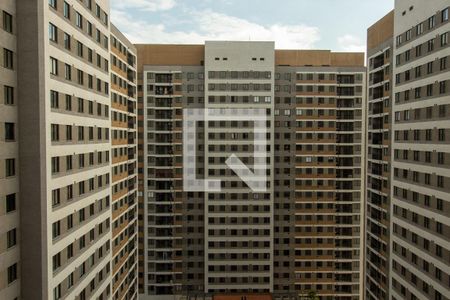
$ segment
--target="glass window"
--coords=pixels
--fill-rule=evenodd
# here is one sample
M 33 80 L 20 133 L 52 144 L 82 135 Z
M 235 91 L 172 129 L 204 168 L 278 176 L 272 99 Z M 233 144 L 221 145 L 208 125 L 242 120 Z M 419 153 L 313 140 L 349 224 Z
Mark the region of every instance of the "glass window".
M 4 103 L 7 105 L 13 105 L 14 103 L 14 88 L 9 86 L 4 85 Z
M 14 65 L 13 53 L 12 51 L 5 48 L 4 49 L 4 61 L 3 65 L 4 67 L 9 69 L 13 69 Z
M 58 75 L 58 60 L 52 57 L 50 57 L 50 73 L 53 75 Z
M 5 11 L 3 11 L 3 29 L 8 32 L 11 33 L 13 32 L 13 26 L 12 15 L 8 13 Z
M 63 14 L 65 18 L 70 19 L 70 6 L 65 0 L 64 3 Z

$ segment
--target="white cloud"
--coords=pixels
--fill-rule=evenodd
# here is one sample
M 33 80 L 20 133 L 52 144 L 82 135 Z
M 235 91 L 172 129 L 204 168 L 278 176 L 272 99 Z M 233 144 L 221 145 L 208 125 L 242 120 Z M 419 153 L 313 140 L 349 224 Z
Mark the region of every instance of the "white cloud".
M 304 25 L 286 25 L 278 24 L 266 26 L 251 22 L 247 20 L 211 11 L 191 12 L 189 14 L 194 29 L 188 30 L 169 31 L 163 24 L 154 24 L 141 20 L 136 20 L 123 11 L 115 10 L 111 11 L 113 23 L 123 31 L 132 42 L 137 43 L 179 43 L 184 44 L 189 43 L 193 44 L 204 43 L 205 40 L 262 40 L 275 41 L 277 49 L 311 49 L 320 38 L 319 32 L 318 28 Z
M 113 8 L 120 9 L 133 8 L 140 9 L 146 11 L 160 11 L 169 10 L 173 8 L 176 4 L 175 0 L 112 0 L 111 3 Z
M 338 42 L 339 50 L 343 51 L 352 52 L 365 52 L 366 48 L 365 41 L 358 37 L 348 34 L 345 35 L 340 37 L 338 37 Z

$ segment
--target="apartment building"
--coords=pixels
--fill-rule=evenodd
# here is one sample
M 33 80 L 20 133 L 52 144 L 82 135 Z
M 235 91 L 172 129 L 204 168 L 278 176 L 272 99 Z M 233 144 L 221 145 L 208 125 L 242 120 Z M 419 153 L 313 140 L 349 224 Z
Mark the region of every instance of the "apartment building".
M 0 2 L 0 50 L 2 54 L 0 68 L 0 185 L 0 299 L 18 299 L 20 292 L 20 258 L 19 241 L 20 237 L 19 214 L 19 187 L 18 118 L 17 83 L 17 46 L 16 34 L 17 34 L 15 1 L 10 0 Z
M 397 0 L 395 4 L 394 29 L 395 42 L 394 47 L 395 64 L 394 101 L 392 108 L 394 119 L 392 126 L 392 147 L 391 220 L 390 224 L 391 240 L 390 287 L 392 299 L 450 299 L 450 246 L 448 238 L 450 234 L 450 222 L 449 218 L 450 204 L 449 193 L 450 189 L 449 156 L 448 149 L 450 89 L 449 63 L 450 47 L 448 38 L 450 29 L 449 14 L 449 2 L 445 0 L 436 0 L 431 3 L 417 0 Z
M 111 201 L 112 211 L 112 299 L 136 299 L 137 295 L 137 182 L 137 112 L 136 73 L 136 49 L 116 27 L 111 24 L 110 52 L 111 74 L 111 103 L 112 183 Z
M 108 299 L 112 297 L 111 202 L 111 145 L 110 130 L 111 126 L 110 109 L 110 30 L 108 1 L 49 0 L 45 1 L 16 1 L 17 14 L 17 67 L 20 129 L 19 144 L 19 173 L 23 175 L 20 182 L 20 204 L 27 209 L 21 210 L 21 299 Z
M 139 61 L 138 72 L 139 109 L 143 109 L 139 132 L 143 145 L 140 149 L 139 167 L 144 175 L 139 182 L 143 185 L 142 204 L 143 218 L 139 231 L 143 233 L 139 288 L 142 299 L 171 299 L 233 294 L 273 294 L 276 298 L 299 297 L 313 290 L 324 299 L 360 299 L 363 294 L 363 230 L 365 142 L 365 79 L 364 55 L 360 53 L 335 53 L 324 51 L 275 50 L 273 42 L 206 42 L 206 45 L 137 45 Z M 197 121 L 194 147 L 197 151 L 195 173 L 200 180 L 221 180 L 221 190 L 199 190 L 187 191 L 183 185 L 183 174 L 187 162 L 182 159 L 185 146 L 183 123 L 188 109 L 218 109 L 225 113 L 235 110 L 235 119 Z M 256 192 L 225 165 L 229 156 L 234 153 L 254 170 L 260 169 L 254 155 L 255 145 L 252 119 L 238 119 L 238 109 L 259 109 L 266 112 L 265 190 Z
M 392 99 L 393 45 L 394 13 L 393 10 L 369 28 L 367 34 L 368 82 L 367 139 L 367 179 L 366 202 L 366 218 L 365 277 L 366 299 L 389 299 L 389 270 L 390 234 L 389 219 L 391 214 L 390 209 L 390 202 L 391 130 L 392 117 L 391 113 Z

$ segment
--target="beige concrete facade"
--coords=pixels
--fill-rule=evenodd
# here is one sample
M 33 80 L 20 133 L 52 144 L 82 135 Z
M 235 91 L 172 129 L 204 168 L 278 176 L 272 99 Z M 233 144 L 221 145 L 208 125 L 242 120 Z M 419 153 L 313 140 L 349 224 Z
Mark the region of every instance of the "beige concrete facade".
M 390 146 L 392 114 L 391 115 L 392 99 L 393 46 L 394 12 L 392 11 L 369 28 L 367 32 L 368 79 L 367 142 L 367 180 L 366 203 L 365 280 L 365 299 L 389 299 L 389 239 L 390 197 L 389 193 L 390 187 L 390 180 L 391 150 Z
M 137 115 L 136 66 L 137 60 L 135 47 L 123 36 L 118 29 L 111 25 L 111 60 L 111 107 L 112 155 L 112 229 L 112 299 L 121 299 L 128 300 L 137 298 L 137 285 L 137 202 Z
M 143 237 L 139 287 L 141 299 L 183 299 L 206 298 L 219 294 L 272 293 L 276 299 L 299 298 L 312 289 L 324 299 L 361 299 L 363 295 L 363 251 L 364 191 L 366 83 L 363 53 L 335 53 L 328 51 L 276 50 L 269 43 L 245 42 L 208 42 L 204 45 L 137 45 L 139 61 L 138 72 L 139 108 L 144 112 L 139 130 L 141 147 L 139 168 L 144 168 L 140 180 L 144 192 L 140 201 L 143 207 L 143 221 L 139 224 Z M 183 172 L 182 111 L 186 108 L 222 108 L 255 107 L 259 105 L 269 110 L 271 138 L 269 173 L 270 190 L 266 194 L 254 198 L 251 193 L 242 193 L 245 188 L 220 163 L 231 153 L 238 153 L 251 165 L 246 153 L 248 139 L 241 143 L 239 137 L 248 124 L 242 123 L 207 124 L 197 132 L 197 178 L 223 178 L 230 181 L 224 184 L 225 192 L 183 192 L 182 177 Z M 271 101 L 252 101 L 256 94 Z
M 392 215 L 390 220 L 391 246 L 390 283 L 391 299 L 450 299 L 450 252 L 449 235 L 450 221 L 449 217 L 450 205 L 449 195 L 450 185 L 448 135 L 449 131 L 450 79 L 449 72 L 450 48 L 448 39 L 450 30 L 449 11 L 449 2 L 445 0 L 427 2 L 416 0 L 397 0 L 395 4 L 394 19 L 394 54 L 395 58 L 394 77 L 394 100 L 392 108 L 393 122 L 392 129 L 391 208 Z
M 20 183 L 21 205 L 28 208 L 21 211 L 21 225 L 24 229 L 21 233 L 21 269 L 21 295 L 22 299 L 53 299 L 70 298 L 74 299 L 109 298 L 111 293 L 111 196 L 110 192 L 111 170 L 110 112 L 109 37 L 109 3 L 105 1 L 18 1 L 17 5 L 18 25 L 18 86 L 20 129 L 24 134 L 19 136 L 20 154 L 19 171 L 25 176 Z
M 18 139 L 19 133 L 18 124 L 17 75 L 17 19 L 15 1 L 8 0 L 0 2 L 0 49 L 2 57 L 0 64 L 0 204 L 0 299 L 18 299 L 20 295 L 20 237 L 19 214 L 20 209 L 19 202 L 19 156 Z

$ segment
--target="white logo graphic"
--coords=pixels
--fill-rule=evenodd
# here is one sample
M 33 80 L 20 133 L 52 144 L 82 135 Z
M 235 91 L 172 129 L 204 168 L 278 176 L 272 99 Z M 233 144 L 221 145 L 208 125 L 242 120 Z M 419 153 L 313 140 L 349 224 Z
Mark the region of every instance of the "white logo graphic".
M 208 179 L 207 175 L 208 173 L 205 167 L 205 179 L 196 179 L 196 164 L 197 160 L 196 149 L 196 139 L 197 123 L 203 121 L 206 127 L 209 121 L 248 121 L 254 123 L 253 134 L 254 137 L 253 144 L 254 151 L 253 156 L 253 173 L 235 154 L 231 154 L 225 162 L 228 167 L 235 172 L 240 179 L 247 184 L 250 189 L 255 192 L 267 192 L 267 122 L 267 118 L 266 109 L 184 109 L 183 116 L 183 158 L 184 162 L 183 173 L 183 187 L 184 191 L 209 192 L 221 192 L 222 180 L 214 179 Z M 205 145 L 205 151 L 207 151 L 208 145 Z

